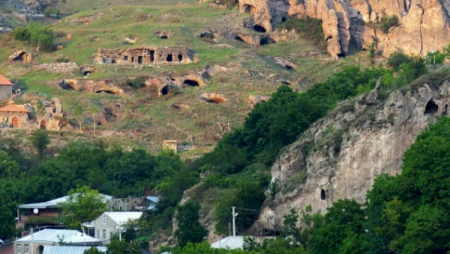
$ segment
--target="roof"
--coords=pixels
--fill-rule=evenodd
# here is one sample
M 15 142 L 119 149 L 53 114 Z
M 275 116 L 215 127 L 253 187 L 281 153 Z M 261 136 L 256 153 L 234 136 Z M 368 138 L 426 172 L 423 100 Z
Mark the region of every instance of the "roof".
M 65 196 L 59 198 L 44 202 L 39 203 L 23 204 L 18 206 L 18 208 L 23 209 L 33 209 L 35 208 L 40 209 L 51 208 L 55 208 L 61 203 L 63 203 L 67 201 L 69 197 L 70 196 Z M 102 194 L 103 195 L 106 197 L 102 200 L 105 201 L 112 199 L 112 196 L 110 196 Z
M 44 230 L 34 233 L 19 239 L 15 242 L 19 243 L 25 242 L 24 243 L 33 241 L 35 243 L 59 243 L 62 241 L 65 243 L 74 245 L 81 244 L 85 245 L 86 244 L 100 244 L 101 241 L 86 234 L 75 230 L 50 229 L 44 229 Z
M 230 236 L 225 238 L 211 244 L 211 247 L 214 248 L 221 248 L 238 249 L 242 249 L 244 244 L 243 236 Z
M 88 246 L 45 246 L 44 249 L 43 254 L 62 254 L 60 253 L 69 254 L 83 254 L 84 252 L 85 251 L 90 249 L 92 247 Z M 94 246 L 94 248 L 96 248 L 101 252 L 105 252 L 107 251 L 107 247 L 103 246 Z
M 159 202 L 160 198 L 161 197 L 155 196 L 148 196 L 145 198 L 149 201 L 151 201 L 155 203 Z
M 30 111 L 26 109 L 25 110 L 24 106 L 18 106 L 13 102 L 12 102 L 8 104 L 10 105 L 5 106 L 0 108 L 0 112 L 20 112 L 27 113 Z
M 139 219 L 142 215 L 144 213 L 140 212 L 107 212 L 103 213 L 105 214 L 109 217 L 115 222 L 119 225 L 122 225 L 131 220 L 135 220 Z
M 8 85 L 12 86 L 13 85 L 11 81 L 4 77 L 5 76 L 0 75 L 0 85 Z

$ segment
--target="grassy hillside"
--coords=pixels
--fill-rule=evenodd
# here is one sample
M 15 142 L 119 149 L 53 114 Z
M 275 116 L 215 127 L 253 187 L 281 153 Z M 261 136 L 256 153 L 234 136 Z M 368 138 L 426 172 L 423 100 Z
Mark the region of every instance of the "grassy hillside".
M 301 57 L 301 53 L 315 49 L 313 44 L 297 36 L 291 40 L 263 46 L 253 46 L 234 40 L 227 39 L 222 35 L 227 32 L 256 33 L 238 25 L 240 20 L 247 16 L 238 13 L 236 9 L 224 10 L 212 8 L 206 3 L 199 4 L 196 0 L 180 1 L 146 1 L 142 0 L 124 1 L 68 1 L 57 6 L 64 12 L 76 13 L 55 23 L 51 27 L 58 35 L 56 42 L 64 48 L 51 53 L 39 52 L 31 64 L 9 63 L 7 58 L 15 50 L 25 50 L 35 53 L 35 48 L 15 40 L 9 35 L 4 35 L 0 40 L 0 73 L 10 78 L 19 80 L 26 96 L 22 97 L 21 102 L 31 102 L 31 98 L 49 98 L 56 97 L 61 100 L 68 121 L 75 120 L 75 111 L 82 111 L 85 117 L 84 134 L 93 135 L 91 120 L 92 115 L 103 114 L 104 108 L 113 103 L 119 103 L 123 105 L 116 121 L 97 126 L 96 137 L 104 135 L 105 131 L 111 130 L 120 132 L 134 143 L 155 150 L 160 149 L 163 139 L 174 139 L 194 145 L 198 148 L 185 154 L 190 157 L 208 151 L 224 134 L 219 125 L 229 125 L 233 128 L 241 124 L 251 108 L 246 102 L 249 95 L 270 95 L 284 81 L 289 81 L 295 91 L 303 90 L 314 83 L 325 79 L 344 65 L 358 63 L 367 64 L 366 56 L 357 55 L 344 59 L 335 60 L 324 54 L 311 58 Z M 149 46 L 185 46 L 197 53 L 198 63 L 176 66 L 141 66 L 95 65 L 92 59 L 99 48 L 116 49 Z M 61 79 L 85 79 L 80 73 L 51 73 L 41 70 L 35 70 L 34 66 L 45 63 L 52 63 L 71 60 L 81 66 L 94 66 L 97 70 L 87 78 L 99 80 L 114 79 L 116 85 L 124 89 L 126 95 L 94 94 L 64 90 L 59 87 L 57 81 Z M 230 71 L 221 73 L 206 81 L 207 85 L 203 87 L 181 89 L 174 93 L 159 98 L 146 88 L 133 90 L 123 81 L 136 76 L 166 78 L 198 73 L 213 64 L 227 67 Z M 213 92 L 222 94 L 229 100 L 222 104 L 209 104 L 199 99 L 202 92 Z M 216 30 L 221 34 L 213 45 L 198 37 L 199 33 L 208 29 Z M 275 63 L 274 57 L 281 57 L 294 63 L 299 67 L 289 71 Z M 185 103 L 191 108 L 183 110 L 176 110 L 170 107 L 173 103 Z M 157 31 L 167 31 L 170 35 L 169 39 L 163 40 L 156 35 Z M 138 38 L 135 44 L 128 43 L 125 38 Z

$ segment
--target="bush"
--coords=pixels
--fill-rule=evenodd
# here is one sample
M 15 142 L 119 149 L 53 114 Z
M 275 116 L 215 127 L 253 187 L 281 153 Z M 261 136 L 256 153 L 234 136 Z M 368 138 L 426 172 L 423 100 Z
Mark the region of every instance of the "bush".
M 128 85 L 134 89 L 136 90 L 137 89 L 141 88 L 145 86 L 145 82 L 143 78 L 141 77 L 137 77 L 133 79 L 128 81 Z
M 41 25 L 41 24 L 34 22 L 30 22 L 29 27 L 19 27 L 14 30 L 13 35 L 16 40 L 23 41 L 27 42 L 34 46 L 39 46 L 40 50 L 47 51 L 51 51 L 53 48 L 55 36 L 54 32 L 50 29 Z
M 397 71 L 402 64 L 406 63 L 406 64 L 410 62 L 411 61 L 410 57 L 400 52 L 395 52 L 389 57 L 387 62 L 388 66 L 392 68 Z
M 321 48 L 325 49 L 327 44 L 324 39 L 324 35 L 322 25 L 322 20 L 314 18 L 307 17 L 304 19 L 290 19 L 283 23 L 279 28 L 291 30 L 293 29 L 300 34 L 305 38 L 312 41 L 318 45 Z
M 390 16 L 384 15 L 381 19 L 379 25 L 379 27 L 383 33 L 387 34 L 388 33 L 390 28 L 399 24 L 399 20 L 397 16 L 396 15 L 392 15 Z

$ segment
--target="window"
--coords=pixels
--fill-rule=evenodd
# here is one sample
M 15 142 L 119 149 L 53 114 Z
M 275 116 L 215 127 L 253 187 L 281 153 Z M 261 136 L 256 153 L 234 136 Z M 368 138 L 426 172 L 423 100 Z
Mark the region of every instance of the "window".
M 103 214 L 102 219 L 102 223 L 105 224 L 106 224 L 106 214 Z
M 103 238 L 101 239 L 106 239 L 106 230 L 104 228 L 103 233 Z
M 16 245 L 16 254 L 22 254 L 22 246 L 23 245 L 20 244 Z
M 29 254 L 29 246 L 30 245 L 26 244 L 24 246 L 24 252 L 25 254 Z

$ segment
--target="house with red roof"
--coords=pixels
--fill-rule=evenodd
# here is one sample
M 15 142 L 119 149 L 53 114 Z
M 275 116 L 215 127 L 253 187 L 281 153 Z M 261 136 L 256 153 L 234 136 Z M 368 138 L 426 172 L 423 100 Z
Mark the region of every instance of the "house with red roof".
M 11 81 L 4 77 L 5 76 L 0 75 L 0 101 L 6 100 L 9 99 L 12 94 L 12 89 L 13 85 Z
M 14 128 L 23 128 L 28 125 L 28 118 L 29 110 L 28 110 L 22 105 L 16 105 L 15 102 L 11 101 L 5 106 L 0 108 L 0 126 Z

